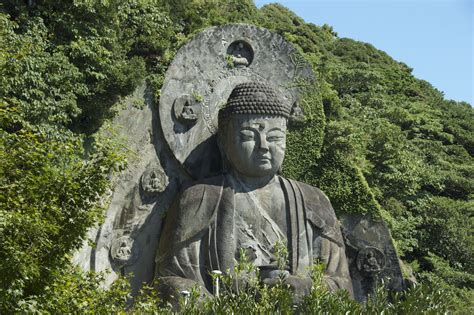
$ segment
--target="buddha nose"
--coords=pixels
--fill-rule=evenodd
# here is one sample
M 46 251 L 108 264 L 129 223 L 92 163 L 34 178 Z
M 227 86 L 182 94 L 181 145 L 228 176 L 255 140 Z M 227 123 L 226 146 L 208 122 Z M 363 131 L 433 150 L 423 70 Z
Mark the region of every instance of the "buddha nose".
M 269 149 L 267 139 L 266 141 L 266 136 L 264 135 L 260 135 L 260 139 L 259 143 L 260 143 L 259 149 L 264 151 L 268 151 Z

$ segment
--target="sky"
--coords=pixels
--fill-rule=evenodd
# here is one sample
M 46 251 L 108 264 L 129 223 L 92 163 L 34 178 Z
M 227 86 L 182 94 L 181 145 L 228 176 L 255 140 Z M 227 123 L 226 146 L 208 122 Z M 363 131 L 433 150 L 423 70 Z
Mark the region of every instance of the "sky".
M 395 60 L 403 62 L 413 69 L 414 76 L 427 81 L 440 91 L 444 92 L 445 98 L 460 101 L 467 101 L 474 107 L 474 83 L 473 79 L 474 51 L 473 45 L 474 39 L 474 0 L 289 0 L 254 0 L 257 7 L 270 3 L 280 3 L 308 22 L 318 25 L 328 24 L 337 32 L 339 37 L 346 37 L 371 44 L 377 48 L 386 52 Z

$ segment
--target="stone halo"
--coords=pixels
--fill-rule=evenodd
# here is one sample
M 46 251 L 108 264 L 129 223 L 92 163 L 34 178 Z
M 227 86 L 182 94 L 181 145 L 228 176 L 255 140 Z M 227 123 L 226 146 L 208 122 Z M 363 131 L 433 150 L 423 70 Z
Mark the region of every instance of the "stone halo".
M 173 155 L 191 177 L 196 179 L 211 176 L 219 171 L 214 169 L 221 159 L 216 145 L 215 134 L 217 130 L 218 111 L 226 102 L 233 88 L 238 84 L 252 81 L 267 82 L 276 87 L 283 96 L 283 101 L 289 106 L 299 99 L 298 82 L 315 80 L 310 65 L 305 62 L 294 62 L 302 59 L 294 46 L 279 35 L 263 28 L 245 24 L 229 24 L 209 28 L 198 34 L 180 49 L 167 70 L 161 91 L 159 109 L 159 119 L 163 135 Z M 192 124 L 185 124 L 174 116 L 173 103 L 184 95 L 189 95 L 193 97 L 198 119 Z M 240 48 L 242 52 L 235 52 Z

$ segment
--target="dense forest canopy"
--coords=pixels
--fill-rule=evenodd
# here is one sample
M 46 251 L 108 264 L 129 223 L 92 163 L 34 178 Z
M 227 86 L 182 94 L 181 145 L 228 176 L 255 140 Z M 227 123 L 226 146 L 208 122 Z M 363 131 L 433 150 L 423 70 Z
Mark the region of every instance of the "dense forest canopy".
M 154 90 L 156 105 L 166 69 L 179 47 L 195 34 L 206 27 L 234 22 L 252 23 L 280 34 L 294 45 L 315 72 L 316 82 L 308 87 L 302 105 L 307 117 L 305 124 L 291 131 L 288 137 L 288 153 L 284 168 L 285 175 L 322 187 L 339 213 L 361 213 L 384 218 L 389 225 L 399 254 L 407 266 L 411 266 L 419 281 L 450 293 L 458 313 L 472 312 L 474 296 L 473 192 L 474 188 L 474 111 L 470 104 L 443 99 L 443 94 L 428 83 L 412 76 L 412 69 L 369 44 L 338 36 L 330 25 L 319 26 L 306 22 L 281 5 L 273 4 L 257 9 L 251 0 L 70 0 L 66 1 L 40 0 L 33 1 L 5 0 L 0 6 L 0 313 L 11 311 L 47 311 L 66 312 L 89 309 L 106 312 L 126 305 L 126 285 L 121 282 L 109 294 L 99 288 L 100 276 L 83 274 L 71 265 L 70 256 L 83 242 L 87 229 L 101 220 L 103 196 L 109 185 L 109 175 L 123 166 L 125 156 L 115 149 L 113 140 L 101 138 L 97 133 L 101 126 L 115 114 L 113 105 L 144 81 Z

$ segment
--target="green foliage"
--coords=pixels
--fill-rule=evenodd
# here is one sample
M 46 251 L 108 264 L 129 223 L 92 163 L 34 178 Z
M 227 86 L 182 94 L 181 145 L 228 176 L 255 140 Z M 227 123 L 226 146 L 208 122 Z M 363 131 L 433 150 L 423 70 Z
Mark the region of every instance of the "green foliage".
M 474 309 L 473 303 L 472 303 L 474 296 L 474 290 L 472 290 L 473 280 L 474 280 L 472 274 L 469 274 L 458 268 L 454 268 L 444 259 L 433 254 L 423 258 L 419 265 L 424 265 L 424 271 L 419 270 L 417 277 L 424 285 L 434 287 L 445 292 L 449 292 L 450 296 L 450 301 L 453 306 L 453 313 L 458 314 L 470 314 Z
M 36 18 L 26 21 L 24 26 L 26 30 L 23 34 L 17 34 L 18 28 L 17 24 L 9 20 L 7 15 L 0 14 L 0 22 L 2 31 L 0 69 L 1 73 L 0 77 L 1 95 L 3 102 L 7 102 L 11 106 L 15 106 L 16 113 L 23 119 L 35 124 L 41 124 L 45 123 L 66 125 L 81 112 L 76 101 L 78 96 L 85 95 L 88 88 L 81 82 L 82 78 L 81 72 L 61 53 L 48 51 L 47 29 L 41 19 Z
M 315 167 L 320 156 L 320 152 L 323 142 L 324 129 L 325 123 L 322 103 L 320 94 L 316 91 L 306 87 L 300 106 L 305 113 L 306 119 L 303 125 L 294 129 L 290 129 L 287 135 L 287 147 L 285 161 L 283 167 L 284 175 L 311 183 L 313 178 L 308 172 Z
M 68 263 L 64 256 L 71 251 L 81 246 L 86 230 L 97 221 L 102 212 L 96 204 L 108 185 L 107 175 L 115 162 L 114 156 L 105 148 L 98 148 L 89 154 L 87 162 L 80 157 L 84 154 L 80 139 L 71 135 L 63 134 L 60 139 L 54 139 L 42 131 L 24 125 L 13 134 L 0 130 L 0 157 L 2 162 L 0 168 L 1 187 L 0 202 L 0 255 L 2 262 L 0 266 L 0 309 L 8 309 L 14 305 L 16 299 L 25 295 L 38 294 L 52 278 L 54 273 Z
M 117 96 L 129 94 L 146 75 L 145 64 L 156 72 L 169 62 L 169 49 L 173 47 L 172 40 L 175 34 L 175 30 L 168 15 L 161 9 L 159 1 L 117 1 L 43 1 L 36 3 L 33 8 L 27 9 L 24 4 L 11 0 L 5 4 L 5 11 L 20 22 L 16 33 L 26 50 L 21 56 L 29 55 L 18 62 L 13 59 L 7 60 L 7 67 L 17 72 L 8 74 L 10 79 L 23 80 L 13 84 L 12 91 L 24 91 L 23 100 L 43 112 L 33 114 L 52 117 L 46 109 L 53 108 L 64 115 L 63 122 L 72 122 L 74 130 L 89 133 L 96 131 L 105 119 L 111 116 L 109 109 L 117 100 Z M 43 95 L 51 95 L 51 106 L 45 101 Z M 31 77 L 23 77 L 18 74 L 27 72 Z M 64 105 L 60 104 L 56 98 L 64 99 Z M 32 86 L 35 90 L 30 92 Z
M 251 0 L 161 0 L 161 5 L 166 9 L 174 23 L 180 27 L 180 31 L 186 35 L 193 34 L 202 29 L 210 26 L 236 22 L 251 22 L 251 19 L 256 16 L 257 9 Z
M 381 284 L 365 304 L 360 304 L 351 299 L 346 291 L 330 292 L 325 284 L 324 275 L 325 266 L 319 263 L 314 266 L 312 273 L 313 286 L 309 295 L 295 303 L 291 290 L 282 280 L 272 287 L 262 284 L 258 279 L 258 272 L 251 263 L 243 259 L 235 268 L 233 272 L 218 277 L 222 287 L 219 297 L 200 298 L 197 289 L 192 290 L 189 297 L 180 301 L 180 314 L 305 314 L 326 314 L 330 313 L 377 314 L 382 312 L 386 314 L 443 314 L 451 308 L 451 297 L 441 290 L 433 290 L 426 286 L 415 286 L 405 292 L 390 294 Z M 73 267 L 59 272 L 52 283 L 44 291 L 40 296 L 31 296 L 26 300 L 22 301 L 16 310 L 22 313 L 48 313 L 68 314 L 72 313 L 91 314 L 170 314 L 175 313 L 169 304 L 163 304 L 151 287 L 145 286 L 135 298 L 131 301 L 130 288 L 127 278 L 118 278 L 108 290 L 101 287 L 105 274 L 84 273 Z
M 108 145 L 98 143 L 86 153 L 83 147 L 83 137 L 72 133 L 65 127 L 81 112 L 76 99 L 87 94 L 88 86 L 82 82 L 83 74 L 59 48 L 52 50 L 47 27 L 40 17 L 33 16 L 18 25 L 10 20 L 7 14 L 0 13 L 1 32 L 0 89 L 0 176 L 0 258 L 2 262 L 0 266 L 0 311 L 14 310 L 28 297 L 42 292 L 47 285 L 53 281 L 57 272 L 69 264 L 67 254 L 81 246 L 87 229 L 97 222 L 102 212 L 98 205 L 101 197 L 108 185 L 108 174 L 119 159 L 110 149 Z
M 130 286 L 127 278 L 120 278 L 113 283 L 109 289 L 103 289 L 102 284 L 105 279 L 105 274 L 99 273 L 85 273 L 75 268 L 71 267 L 60 271 L 55 276 L 55 280 L 38 296 L 32 296 L 21 302 L 17 309 L 17 312 L 29 314 L 29 313 L 40 314 L 165 314 L 170 314 L 171 310 L 167 307 L 159 308 L 160 301 L 156 294 L 151 288 L 144 286 L 135 299 L 132 305 L 131 301 Z
M 233 272 L 219 277 L 224 286 L 219 297 L 209 298 L 199 302 L 196 294 L 192 295 L 187 303 L 182 302 L 180 313 L 186 314 L 311 314 L 443 314 L 452 309 L 451 296 L 441 289 L 434 289 L 424 285 L 418 285 L 409 289 L 405 292 L 389 293 L 381 283 L 365 304 L 358 303 L 351 298 L 347 291 L 342 290 L 335 292 L 329 291 L 324 279 L 324 272 L 325 266 L 321 264 L 315 264 L 311 274 L 313 284 L 310 294 L 297 303 L 293 298 L 291 290 L 282 280 L 272 287 L 264 285 L 258 280 L 258 271 L 248 262 L 243 261 L 238 264 Z
M 423 214 L 423 223 L 419 226 L 417 231 L 420 244 L 419 251 L 426 250 L 424 255 L 428 256 L 433 253 L 447 261 L 453 266 L 457 268 L 471 273 L 474 272 L 474 248 L 472 247 L 473 239 L 472 231 L 474 224 L 474 201 L 465 202 L 461 200 L 456 200 L 444 197 L 434 197 L 421 204 L 419 208 Z M 469 282 L 465 286 L 474 287 L 474 282 Z M 465 278 L 472 278 L 472 274 L 469 276 Z
M 318 185 L 324 192 L 326 192 L 338 214 L 348 213 L 357 214 L 366 214 L 375 217 L 380 217 L 380 207 L 376 200 L 361 171 L 358 167 L 352 164 L 339 155 L 334 155 L 324 152 L 321 162 L 314 171 L 314 176 L 316 176 Z

